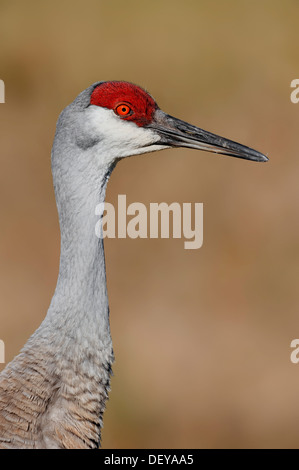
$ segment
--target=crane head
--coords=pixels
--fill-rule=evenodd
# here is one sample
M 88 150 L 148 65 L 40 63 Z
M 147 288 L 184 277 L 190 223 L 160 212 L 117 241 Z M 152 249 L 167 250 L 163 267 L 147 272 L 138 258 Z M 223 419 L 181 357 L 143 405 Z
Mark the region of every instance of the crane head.
M 231 156 L 259 162 L 264 162 L 268 160 L 266 156 L 257 151 L 233 141 L 219 136 L 164 113 L 150 94 L 140 87 L 124 81 L 110 81 L 96 83 L 90 95 L 90 101 L 88 105 L 88 110 L 90 114 L 88 121 L 95 133 L 99 133 L 100 140 L 105 142 L 107 151 L 111 152 L 111 157 L 119 158 L 173 147 L 187 147 Z

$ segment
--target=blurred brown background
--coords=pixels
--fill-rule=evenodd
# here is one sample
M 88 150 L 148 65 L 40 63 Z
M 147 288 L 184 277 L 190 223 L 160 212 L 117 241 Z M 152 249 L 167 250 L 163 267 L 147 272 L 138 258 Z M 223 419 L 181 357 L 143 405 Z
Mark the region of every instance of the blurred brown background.
M 140 2 L 136 1 L 0 1 L 0 77 L 6 83 L 6 103 L 0 105 L 0 215 L 0 337 L 6 345 L 6 363 L 11 360 L 44 318 L 56 284 L 59 256 L 59 230 L 50 169 L 50 152 L 58 113 L 82 91 L 97 80 L 129 80 L 147 88 L 166 112 L 211 131 L 253 147 L 270 156 L 270 163 L 261 164 L 189 150 L 170 150 L 123 161 L 116 167 L 108 186 L 107 201 L 117 204 L 117 194 L 127 194 L 127 202 L 204 202 L 204 244 L 200 250 L 183 250 L 183 240 L 105 240 L 112 334 L 116 358 L 111 394 L 104 420 L 103 448 L 164 448 L 299 447 L 299 366 L 290 362 L 290 340 L 299 337 L 299 257 L 298 120 L 299 106 L 290 102 L 291 80 L 298 77 L 298 29 L 299 3 L 294 1 L 179 1 L 173 0 Z

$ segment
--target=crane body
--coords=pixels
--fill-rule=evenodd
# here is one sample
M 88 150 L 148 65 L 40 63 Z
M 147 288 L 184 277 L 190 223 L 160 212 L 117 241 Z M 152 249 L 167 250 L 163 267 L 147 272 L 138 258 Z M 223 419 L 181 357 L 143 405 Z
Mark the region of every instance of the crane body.
M 52 171 L 61 235 L 60 267 L 56 288 L 46 317 L 19 353 L 0 374 L 0 448 L 99 448 L 105 407 L 108 395 L 114 357 L 109 322 L 109 312 L 103 239 L 95 235 L 96 214 L 95 207 L 104 201 L 109 176 L 119 159 L 171 147 L 187 147 L 215 152 L 256 161 L 266 161 L 267 157 L 259 152 L 208 132 L 165 114 L 150 95 L 138 86 L 125 82 L 97 82 L 85 90 L 63 111 L 58 119 L 52 153 Z

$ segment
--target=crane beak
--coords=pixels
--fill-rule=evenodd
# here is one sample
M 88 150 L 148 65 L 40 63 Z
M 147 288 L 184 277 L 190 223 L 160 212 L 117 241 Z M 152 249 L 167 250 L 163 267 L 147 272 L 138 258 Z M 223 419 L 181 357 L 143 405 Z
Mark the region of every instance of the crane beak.
M 170 147 L 185 147 L 207 151 L 259 162 L 264 162 L 269 161 L 267 157 L 261 153 L 253 149 L 209 132 L 166 114 L 158 108 L 155 112 L 153 121 L 148 127 L 154 129 L 159 135 L 162 141 L 158 142 Z

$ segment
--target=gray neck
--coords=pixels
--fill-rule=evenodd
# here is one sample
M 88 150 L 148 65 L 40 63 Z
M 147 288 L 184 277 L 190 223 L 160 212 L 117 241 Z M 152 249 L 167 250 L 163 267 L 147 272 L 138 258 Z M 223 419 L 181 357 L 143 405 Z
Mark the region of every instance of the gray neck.
M 104 202 L 108 178 L 115 164 L 115 160 L 101 157 L 101 144 L 94 139 L 82 139 L 82 121 L 84 124 L 84 108 L 79 106 L 83 98 L 79 95 L 78 99 L 62 112 L 58 121 L 52 152 L 52 172 L 61 233 L 61 248 L 59 274 L 56 288 L 46 318 L 28 341 L 17 358 L 11 364 L 15 375 L 22 378 L 21 388 L 25 390 L 23 400 L 27 400 L 25 409 L 35 406 L 29 425 L 27 412 L 22 424 L 22 433 L 25 427 L 36 440 L 33 447 L 72 448 L 98 447 L 103 414 L 108 395 L 113 358 L 113 354 L 109 323 L 109 311 L 107 291 L 103 240 L 96 236 L 95 228 L 99 218 L 95 213 L 96 205 Z
M 61 248 L 59 274 L 56 288 L 46 317 L 40 328 L 44 332 L 50 333 L 58 348 L 64 355 L 67 347 L 69 356 L 70 349 L 76 351 L 81 348 L 82 342 L 86 343 L 90 348 L 111 349 L 111 342 L 109 322 L 109 310 L 106 281 L 105 262 L 103 240 L 96 236 L 95 229 L 99 216 L 95 214 L 95 209 L 98 204 L 105 201 L 105 197 L 107 182 L 115 163 L 102 167 L 95 168 L 94 162 L 95 158 L 93 147 L 83 150 L 73 145 L 68 153 L 71 160 L 66 169 L 65 164 L 67 159 L 58 153 L 54 144 L 52 154 L 52 170 L 61 234 Z M 59 346 L 56 342 L 59 337 Z

